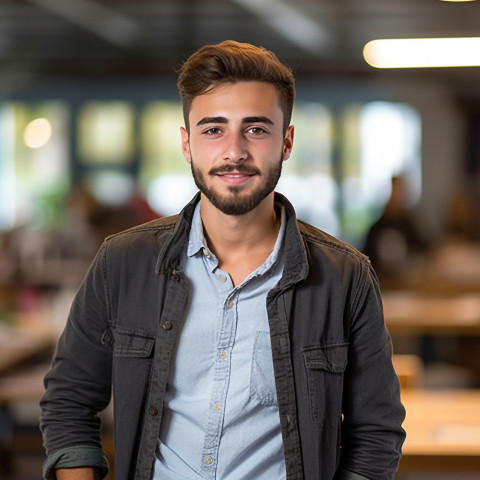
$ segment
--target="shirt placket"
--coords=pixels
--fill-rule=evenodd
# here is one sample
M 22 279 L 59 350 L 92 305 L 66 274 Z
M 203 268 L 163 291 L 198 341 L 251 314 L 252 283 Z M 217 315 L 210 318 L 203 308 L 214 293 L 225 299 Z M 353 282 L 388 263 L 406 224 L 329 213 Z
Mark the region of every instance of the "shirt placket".
M 234 342 L 237 320 L 237 309 L 238 293 L 227 274 L 218 269 L 214 274 L 216 278 L 217 292 L 221 300 L 219 304 L 220 312 L 217 328 L 217 340 L 214 369 L 214 381 L 209 406 L 206 432 L 202 457 L 201 476 L 206 480 L 215 480 L 218 461 L 218 454 L 223 425 L 226 401 L 229 385 L 231 370 L 231 354 Z

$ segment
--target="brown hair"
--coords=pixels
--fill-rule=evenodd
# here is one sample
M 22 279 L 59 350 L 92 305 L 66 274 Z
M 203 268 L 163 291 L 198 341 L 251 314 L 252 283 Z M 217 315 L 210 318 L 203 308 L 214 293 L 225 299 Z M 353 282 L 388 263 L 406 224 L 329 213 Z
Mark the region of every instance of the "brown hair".
M 196 96 L 207 93 L 222 83 L 233 83 L 241 81 L 257 81 L 266 82 L 274 85 L 279 93 L 280 103 L 284 117 L 284 132 L 290 123 L 295 95 L 295 83 L 293 75 L 290 69 L 280 61 L 274 53 L 261 47 L 229 40 L 215 45 L 206 45 L 191 55 L 181 67 L 177 84 L 182 102 L 185 125 L 188 131 L 189 127 L 188 118 L 192 103 Z

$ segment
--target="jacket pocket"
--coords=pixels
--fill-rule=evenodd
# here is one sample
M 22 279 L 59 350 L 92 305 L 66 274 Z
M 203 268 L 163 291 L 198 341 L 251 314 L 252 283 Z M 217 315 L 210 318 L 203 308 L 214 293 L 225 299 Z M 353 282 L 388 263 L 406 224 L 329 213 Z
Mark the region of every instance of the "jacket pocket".
M 155 343 L 155 338 L 140 330 L 115 326 L 110 329 L 105 330 L 102 336 L 102 344 L 112 352 L 112 381 L 114 385 L 115 397 L 118 404 L 128 404 L 141 402 L 146 387 L 149 383 L 153 361 L 153 354 Z
M 148 358 L 151 356 L 155 342 L 154 338 L 141 331 L 124 328 L 115 327 L 114 329 L 106 329 L 102 336 L 102 343 L 111 350 L 115 357 Z
M 348 343 L 339 344 L 307 347 L 303 349 L 304 362 L 306 371 L 308 391 L 309 395 L 311 416 L 313 420 L 324 428 L 337 428 L 341 420 L 343 387 L 344 373 L 347 365 Z
M 275 381 L 271 345 L 270 332 L 258 331 L 256 334 L 253 352 L 250 381 L 250 397 L 257 400 L 262 405 L 267 406 L 276 405 L 277 401 Z

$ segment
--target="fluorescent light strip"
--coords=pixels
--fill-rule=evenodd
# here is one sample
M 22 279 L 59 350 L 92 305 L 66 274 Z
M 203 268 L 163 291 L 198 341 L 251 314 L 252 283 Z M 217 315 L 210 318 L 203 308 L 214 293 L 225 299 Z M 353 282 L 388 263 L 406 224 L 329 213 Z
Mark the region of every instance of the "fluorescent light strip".
M 331 35 L 324 25 L 316 21 L 311 17 L 301 11 L 297 5 L 292 6 L 289 2 L 276 0 L 234 0 L 232 1 L 257 16 L 273 29 L 299 47 L 316 55 L 318 55 L 331 46 Z
M 367 63 L 376 68 L 419 68 L 442 67 L 469 67 L 480 66 L 480 37 L 467 37 L 463 38 L 423 38 L 401 39 L 379 39 L 370 41 L 364 46 L 363 55 Z

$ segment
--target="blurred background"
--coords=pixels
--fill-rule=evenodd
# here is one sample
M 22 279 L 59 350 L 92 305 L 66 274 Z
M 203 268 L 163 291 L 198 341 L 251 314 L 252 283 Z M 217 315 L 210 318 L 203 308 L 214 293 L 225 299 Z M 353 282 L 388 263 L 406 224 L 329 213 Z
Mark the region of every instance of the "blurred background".
M 191 53 L 205 44 L 231 39 L 267 47 L 292 68 L 297 80 L 297 100 L 292 121 L 296 126 L 295 148 L 277 188 L 291 199 L 300 218 L 350 243 L 370 256 L 384 293 L 385 318 L 394 342 L 396 367 L 402 381 L 408 434 L 398 479 L 472 479 L 480 476 L 480 243 L 480 61 L 470 67 L 376 68 L 365 62 L 363 47 L 373 39 L 478 37 L 480 33 L 480 3 L 431 0 L 203 0 L 0 0 L 0 478 L 22 480 L 39 479 L 44 456 L 38 429 L 38 400 L 42 393 L 42 379 L 67 316 L 71 299 L 104 236 L 148 220 L 177 212 L 196 193 L 189 168 L 181 156 L 179 126 L 183 123 L 176 83 L 176 70 Z M 105 412 L 105 443 L 111 454 L 110 413 Z

